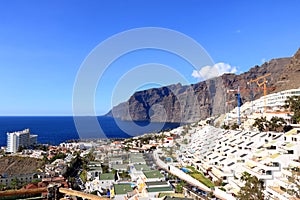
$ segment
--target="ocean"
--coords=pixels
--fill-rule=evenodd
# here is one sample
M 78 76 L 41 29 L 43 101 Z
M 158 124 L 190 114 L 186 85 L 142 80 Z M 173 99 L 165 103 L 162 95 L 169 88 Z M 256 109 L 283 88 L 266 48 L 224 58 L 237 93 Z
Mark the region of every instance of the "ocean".
M 53 145 L 56 145 L 62 142 L 72 139 L 78 139 L 80 138 L 75 126 L 74 121 L 72 116 L 50 117 L 43 116 L 41 117 L 36 116 L 32 117 L 20 117 L 0 117 L 0 146 L 6 146 L 7 138 L 7 132 L 11 132 L 23 130 L 29 127 L 31 134 L 38 134 L 38 143 L 45 143 Z M 179 123 L 160 123 L 154 122 L 149 126 L 149 122 L 136 122 L 134 123 L 113 118 L 104 116 L 99 116 L 97 119 L 107 138 L 127 138 L 133 135 L 141 135 L 145 133 L 157 132 L 157 131 L 175 128 L 181 125 Z M 118 124 L 125 128 L 125 130 L 130 130 L 130 136 L 126 132 L 119 128 Z M 140 129 L 136 129 L 135 125 L 142 127 L 146 127 L 142 130 Z

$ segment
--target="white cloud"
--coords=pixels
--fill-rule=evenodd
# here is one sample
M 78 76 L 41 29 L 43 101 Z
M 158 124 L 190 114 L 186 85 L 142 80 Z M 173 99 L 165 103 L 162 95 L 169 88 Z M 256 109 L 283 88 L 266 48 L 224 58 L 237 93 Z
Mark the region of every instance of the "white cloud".
M 195 78 L 199 78 L 204 80 L 219 76 L 225 73 L 236 73 L 238 68 L 230 66 L 229 64 L 223 63 L 217 63 L 212 66 L 206 66 L 202 67 L 199 71 L 193 70 L 192 75 Z

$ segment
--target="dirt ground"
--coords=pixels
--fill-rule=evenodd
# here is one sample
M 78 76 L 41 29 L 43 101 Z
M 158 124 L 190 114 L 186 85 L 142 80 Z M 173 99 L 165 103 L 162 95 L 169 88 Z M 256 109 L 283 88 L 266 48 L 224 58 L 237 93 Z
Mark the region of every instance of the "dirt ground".
M 26 157 L 9 156 L 4 157 L 0 158 L 0 175 L 3 174 L 13 175 L 16 174 L 23 174 L 32 173 L 36 172 L 39 168 L 43 169 L 44 162 L 41 160 L 33 158 Z

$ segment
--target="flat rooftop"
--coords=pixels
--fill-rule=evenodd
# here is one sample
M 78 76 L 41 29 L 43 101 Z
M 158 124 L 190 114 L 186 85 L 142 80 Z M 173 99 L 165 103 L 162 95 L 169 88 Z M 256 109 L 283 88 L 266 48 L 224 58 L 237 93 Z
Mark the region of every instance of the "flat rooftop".
M 127 192 L 131 192 L 134 190 L 132 189 L 130 184 L 115 184 L 114 187 L 114 191 L 116 195 L 125 194 L 129 193 Z
M 122 157 L 112 157 L 108 160 L 111 161 L 122 161 Z
M 157 170 L 153 170 L 149 171 L 145 171 L 143 172 L 147 179 L 148 178 L 164 178 L 164 176 Z
M 169 192 L 174 190 L 169 186 L 167 187 L 159 187 L 147 188 L 147 190 L 149 193 L 154 192 Z
M 145 161 L 145 159 L 141 157 L 133 157 L 131 158 L 130 159 L 130 163 L 144 163 Z
M 115 176 L 114 174 L 110 173 L 102 173 L 104 174 L 100 174 L 99 179 L 100 180 L 114 180 Z
M 113 164 L 111 168 L 114 169 L 126 169 L 127 170 L 128 165 L 126 164 Z
M 100 166 L 92 166 L 94 167 L 89 167 L 89 170 L 87 171 L 102 171 L 102 167 Z
M 153 182 L 146 182 L 146 185 L 149 186 L 165 185 L 168 185 L 168 182 L 166 181 L 157 181 Z
M 147 171 L 151 170 L 148 165 L 144 164 L 134 164 L 135 169 L 138 171 Z

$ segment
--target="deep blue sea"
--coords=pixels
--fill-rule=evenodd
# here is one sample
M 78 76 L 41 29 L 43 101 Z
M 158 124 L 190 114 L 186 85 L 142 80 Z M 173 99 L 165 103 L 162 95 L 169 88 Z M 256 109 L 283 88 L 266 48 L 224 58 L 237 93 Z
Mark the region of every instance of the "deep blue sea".
M 7 132 L 19 131 L 28 128 L 30 129 L 31 134 L 38 134 L 38 143 L 46 143 L 56 145 L 67 140 L 80 138 L 75 126 L 74 122 L 73 117 L 69 116 L 59 117 L 25 117 L 0 117 L 0 146 L 6 146 Z M 107 138 L 127 138 L 133 135 L 140 135 L 146 133 L 156 132 L 157 131 L 175 128 L 179 126 L 179 123 L 153 123 L 149 126 L 149 122 L 136 122 L 134 123 L 126 121 L 122 121 L 118 119 L 116 119 L 109 117 L 101 116 L 96 118 L 97 119 Z M 117 124 L 121 124 L 122 127 L 126 127 L 126 130 L 130 130 L 130 135 L 126 134 L 123 130 L 121 130 Z M 136 129 L 133 125 L 137 125 L 141 127 L 145 127 L 147 129 Z

